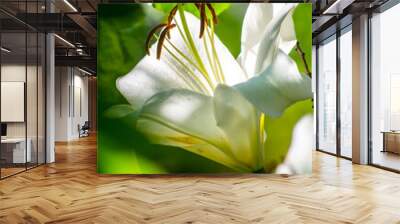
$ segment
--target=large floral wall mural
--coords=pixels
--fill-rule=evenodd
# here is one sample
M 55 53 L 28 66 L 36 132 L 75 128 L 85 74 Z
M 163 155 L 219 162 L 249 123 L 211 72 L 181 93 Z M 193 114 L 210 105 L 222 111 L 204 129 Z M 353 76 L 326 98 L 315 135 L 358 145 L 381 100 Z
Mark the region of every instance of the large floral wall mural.
M 311 76 L 311 4 L 227 3 L 145 3 L 131 4 L 100 5 L 98 15 L 99 36 L 98 41 L 98 95 L 99 130 L 98 135 L 98 173 L 133 174 L 188 173 L 274 173 L 299 174 L 311 172 L 311 153 L 313 146 L 313 130 Z

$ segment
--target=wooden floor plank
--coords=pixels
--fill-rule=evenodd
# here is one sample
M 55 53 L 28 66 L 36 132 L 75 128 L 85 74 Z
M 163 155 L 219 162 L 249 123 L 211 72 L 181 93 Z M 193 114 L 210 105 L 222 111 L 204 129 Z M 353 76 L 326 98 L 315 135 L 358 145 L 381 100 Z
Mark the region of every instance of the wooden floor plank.
M 0 181 L 0 223 L 180 223 L 400 223 L 400 175 L 372 167 L 355 165 L 348 161 L 317 152 L 313 156 L 313 175 L 284 177 L 276 175 L 205 175 L 163 176 L 101 175 L 96 174 L 96 140 L 94 136 L 75 142 L 56 144 L 56 163 L 40 167 Z

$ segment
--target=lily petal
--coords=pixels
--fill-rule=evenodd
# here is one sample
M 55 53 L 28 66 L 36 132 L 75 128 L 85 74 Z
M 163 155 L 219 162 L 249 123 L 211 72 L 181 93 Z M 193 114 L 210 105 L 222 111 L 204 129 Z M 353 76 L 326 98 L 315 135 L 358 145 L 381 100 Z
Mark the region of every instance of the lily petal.
M 271 64 L 277 53 L 279 49 L 280 40 L 279 36 L 282 24 L 287 17 L 291 15 L 290 11 L 293 10 L 296 4 L 287 4 L 279 12 L 276 17 L 274 17 L 265 30 L 261 41 L 258 48 L 257 58 L 255 68 L 255 73 L 258 73 L 262 71 Z
M 276 172 L 280 174 L 306 174 L 311 172 L 313 141 L 312 133 L 313 129 L 313 119 L 312 115 L 307 115 L 299 120 L 294 128 L 291 145 L 285 159 L 284 163 L 277 167 Z
M 292 48 L 294 47 L 296 38 L 292 16 L 292 10 L 295 4 L 283 4 L 253 3 L 248 6 L 243 23 L 242 29 L 241 46 L 241 53 L 237 59 L 237 60 L 250 78 L 267 66 L 271 61 L 278 48 L 282 49 L 285 53 L 289 53 Z M 260 60 L 260 67 L 256 68 L 257 60 Z M 267 53 L 263 54 L 262 51 L 258 57 L 260 50 Z
M 260 42 L 262 36 L 261 36 L 267 25 L 272 19 L 273 13 L 273 4 L 257 3 L 252 3 L 254 4 L 249 4 L 243 21 L 241 39 L 241 43 L 242 51 L 245 51 L 251 48 Z
M 280 41 L 279 47 L 281 50 L 287 54 L 289 54 L 295 45 L 297 40 L 296 38 L 295 25 L 294 27 L 293 14 L 294 10 L 291 10 L 282 23 L 280 33 L 281 43 Z
M 189 88 L 187 84 L 163 61 L 157 60 L 155 56 L 145 56 L 128 74 L 124 76 L 117 79 L 116 84 L 117 88 L 132 106 L 135 109 L 139 109 L 150 97 L 159 92 L 164 91 L 175 88 Z
M 300 74 L 294 61 L 286 54 L 280 50 L 278 50 L 277 56 L 271 65 L 260 74 L 248 80 L 247 82 L 241 83 L 235 86 L 253 105 L 261 111 L 271 116 L 279 116 L 288 106 L 297 101 L 306 99 L 312 97 L 311 86 L 311 81 L 310 77 Z
M 265 151 L 265 155 L 268 155 L 264 159 L 264 168 L 266 172 L 272 172 L 276 169 L 278 165 L 283 163 L 288 153 L 291 146 L 297 147 L 292 142 L 293 137 L 294 129 L 299 120 L 306 115 L 312 114 L 312 101 L 309 99 L 297 102 L 291 105 L 285 110 L 281 116 L 277 117 L 273 117 L 266 115 L 265 118 L 264 128 L 268 137 L 264 144 Z M 304 137 L 308 137 L 307 132 L 303 132 Z
M 282 40 L 287 41 L 291 41 L 296 40 L 296 34 L 294 26 L 293 15 L 293 11 L 295 10 L 290 10 L 288 15 L 287 15 L 282 23 L 280 34 Z M 280 11 L 283 10 L 284 10 L 285 4 L 273 4 L 273 9 L 274 17 L 276 17 L 278 16 Z
M 236 159 L 231 150 L 229 143 L 224 133 L 217 127 L 217 123 L 214 114 L 214 103 L 211 97 L 187 90 L 179 89 L 160 93 L 151 98 L 144 106 L 141 111 L 137 124 L 137 129 L 147 135 L 153 143 L 180 147 L 194 153 L 215 161 L 238 171 L 248 172 L 252 169 Z
M 126 75 L 117 80 L 117 87 L 134 108 L 140 108 L 149 98 L 157 93 L 175 88 L 183 88 L 208 95 L 212 95 L 213 88 L 209 84 L 202 73 L 206 72 L 215 86 L 217 85 L 217 75 L 214 68 L 218 67 L 225 76 L 225 83 L 229 85 L 233 85 L 246 80 L 246 75 L 229 51 L 214 33 L 214 43 L 206 33 L 202 39 L 198 38 L 200 27 L 200 21 L 196 17 L 189 13 L 184 13 L 188 28 L 196 50 L 203 64 L 204 70 L 200 71 L 202 66 L 198 64 L 194 55 L 191 49 L 188 45 L 183 26 L 180 15 L 176 15 L 174 22 L 176 22 L 176 27 L 169 31 L 171 38 L 164 40 L 164 46 L 161 54 L 160 61 L 156 59 L 157 42 L 153 44 L 150 50 L 150 56 L 146 56 Z M 218 65 L 214 58 L 213 51 L 218 54 Z M 211 33 L 211 29 L 207 28 L 207 32 Z
M 255 57 L 257 54 L 258 47 L 254 46 L 258 45 L 262 37 L 262 34 L 268 24 L 272 20 L 273 12 L 273 4 L 257 3 L 252 3 L 254 4 L 249 4 L 243 21 L 241 37 L 241 53 L 238 58 L 238 61 L 245 70 L 248 75 L 254 75 L 255 61 Z
M 213 99 L 214 105 L 214 112 L 217 124 L 229 140 L 230 145 L 235 158 L 243 162 L 248 166 L 253 168 L 253 170 L 259 170 L 263 165 L 262 150 L 259 138 L 259 115 L 254 106 L 235 89 L 225 85 L 219 85 L 216 89 Z

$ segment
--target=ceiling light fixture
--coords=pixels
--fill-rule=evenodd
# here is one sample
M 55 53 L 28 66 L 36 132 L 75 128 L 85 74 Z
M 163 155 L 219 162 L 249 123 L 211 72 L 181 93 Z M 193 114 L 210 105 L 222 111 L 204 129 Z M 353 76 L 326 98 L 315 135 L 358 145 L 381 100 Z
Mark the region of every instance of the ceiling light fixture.
M 56 34 L 53 35 L 63 42 L 69 46 L 73 48 L 75 48 L 75 45 L 68 41 L 62 37 Z
M 342 14 L 344 9 L 346 8 L 354 2 L 354 0 L 337 0 L 331 4 L 328 8 L 324 10 L 322 14 L 325 15 L 335 15 Z
M 1 51 L 3 51 L 7 53 L 10 53 L 12 51 L 4 47 L 1 47 L 1 49 L 0 47 Z
M 93 75 L 89 72 L 79 67 L 78 66 L 78 70 L 79 70 L 84 73 L 90 76 L 91 76 Z
M 69 6 L 69 8 L 71 8 L 74 12 L 78 12 L 78 10 L 67 0 L 63 0 L 65 4 Z

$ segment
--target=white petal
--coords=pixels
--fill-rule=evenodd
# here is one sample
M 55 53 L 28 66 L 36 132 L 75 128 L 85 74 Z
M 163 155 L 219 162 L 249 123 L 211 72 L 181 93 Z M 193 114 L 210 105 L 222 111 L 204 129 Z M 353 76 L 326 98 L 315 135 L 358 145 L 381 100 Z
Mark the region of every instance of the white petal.
M 160 60 L 156 60 L 156 54 L 157 42 L 153 44 L 150 50 L 150 56 L 146 56 L 126 75 L 117 80 L 117 87 L 119 90 L 134 108 L 139 108 L 152 96 L 159 92 L 165 91 L 174 88 L 184 88 L 203 93 L 211 96 L 213 90 L 199 70 L 199 66 L 195 66 L 192 62 L 197 63 L 190 49 L 181 35 L 177 26 L 170 31 L 171 39 L 165 39 Z M 202 39 L 199 38 L 200 22 L 196 17 L 189 13 L 185 13 L 185 17 L 195 46 L 201 60 L 206 70 L 210 77 L 211 82 L 216 86 L 216 75 L 210 64 L 217 66 L 215 61 L 209 62 L 206 48 L 212 58 L 212 49 L 210 40 L 205 33 Z M 223 44 L 215 34 L 214 36 L 215 44 L 214 42 L 215 51 L 218 55 L 219 63 L 225 78 L 226 84 L 233 85 L 246 80 L 246 75 L 229 51 Z M 175 21 L 183 32 L 181 19 L 178 12 L 174 21 Z M 205 39 L 206 45 L 204 43 Z
M 293 10 L 291 10 L 284 20 L 281 27 L 280 35 L 283 41 L 291 41 L 296 40 L 296 34 L 294 26 L 293 15 Z
M 295 47 L 297 40 L 293 40 L 295 41 L 281 41 L 280 46 L 279 44 L 280 51 L 281 49 L 284 53 L 289 54 L 294 47 Z
M 281 27 L 280 34 L 281 41 L 279 45 L 280 49 L 288 55 L 295 45 L 297 40 L 296 37 L 295 26 L 294 28 L 293 14 L 294 10 L 291 10 L 284 20 Z
M 247 8 L 245 16 L 243 21 L 241 37 L 241 53 L 238 60 L 248 75 L 253 75 L 255 63 L 254 56 L 258 53 L 254 50 L 259 50 L 253 46 L 258 45 L 262 37 L 262 35 L 267 25 L 271 21 L 273 14 L 273 4 L 257 3 L 250 3 Z
M 279 50 L 277 55 L 272 64 L 259 75 L 252 78 L 246 82 L 239 84 L 235 86 L 253 105 L 261 111 L 271 116 L 278 116 L 290 105 L 297 101 L 306 99 L 312 97 L 311 88 L 311 78 L 298 72 L 297 66 L 293 60 L 286 54 Z
M 254 106 L 241 95 L 238 91 L 231 87 L 223 85 L 219 85 L 217 88 L 213 99 L 214 103 L 214 111 L 217 124 L 227 137 L 233 153 L 236 158 L 256 170 L 262 168 L 263 155 L 259 137 L 259 115 Z
M 246 75 L 242 69 L 228 49 L 220 40 L 216 34 L 214 34 L 214 45 L 218 60 L 225 78 L 225 84 L 230 85 L 230 86 L 242 82 L 247 79 Z M 214 64 L 216 67 L 215 61 L 213 61 L 212 48 L 212 44 L 206 30 L 204 33 L 203 37 L 199 39 L 200 27 L 200 20 L 196 17 L 190 13 L 185 12 L 185 17 L 195 46 L 205 66 L 208 73 L 213 77 L 217 76 L 213 70 L 211 64 Z M 187 56 L 192 55 L 182 39 L 177 28 L 173 29 L 171 41 L 175 46 Z M 175 20 L 178 26 L 182 27 L 180 15 L 177 15 Z M 211 58 L 211 62 L 207 54 L 207 49 Z M 207 30 L 211 33 L 211 29 L 207 27 Z M 205 39 L 206 44 L 203 43 Z M 175 40 L 176 36 L 178 38 Z M 166 54 L 165 52 L 162 54 Z M 168 55 L 165 56 L 169 57 Z
M 293 130 L 293 134 L 290 148 L 283 164 L 280 165 L 277 170 L 277 173 L 286 174 L 307 174 L 311 173 L 312 160 L 313 138 L 312 134 L 313 132 L 313 119 L 312 115 L 306 115 L 298 121 L 296 125 Z
M 236 170 L 241 171 L 250 172 L 251 168 L 236 158 L 233 154 L 230 145 L 229 140 L 217 125 L 214 113 L 214 104 L 212 97 L 204 95 L 187 90 L 179 89 L 181 90 L 173 90 L 160 93 L 151 98 L 143 107 L 137 123 L 137 128 L 142 132 L 148 136 L 150 141 L 154 143 L 179 147 L 207 158 Z
M 176 74 L 172 69 L 163 62 L 165 61 L 158 60 L 152 56 L 145 56 L 128 74 L 124 76 L 117 79 L 116 84 L 117 88 L 121 93 L 135 109 L 139 109 L 150 97 L 159 92 L 175 88 L 188 88 L 187 84 L 178 76 Z
M 248 7 L 243 21 L 241 39 L 241 44 L 242 50 L 251 49 L 255 45 L 259 43 L 261 36 L 267 25 L 271 21 L 273 14 L 273 4 L 257 3 L 250 3 Z
M 264 66 L 267 66 L 271 61 L 275 54 L 277 49 L 279 48 L 288 54 L 294 46 L 296 38 L 292 16 L 292 9 L 296 4 L 281 4 L 259 3 L 253 3 L 248 6 L 242 27 L 241 48 L 241 53 L 237 60 L 244 70 L 245 70 L 248 77 L 251 77 L 265 68 L 260 65 L 260 68 L 256 69 L 256 64 L 257 60 L 266 61 Z M 267 54 L 258 57 L 261 43 L 265 46 L 261 50 Z
M 207 158 L 236 170 L 249 172 L 260 170 L 263 166 L 263 150 L 259 133 L 260 128 L 259 123 L 259 114 L 251 103 L 248 102 L 238 91 L 231 87 L 224 85 L 219 85 L 216 89 L 214 96 L 207 96 L 187 90 L 173 90 L 160 93 L 148 100 L 141 110 L 137 124 L 137 128 L 147 136 L 154 143 L 179 147 Z
M 294 9 L 295 4 L 287 4 L 278 13 L 272 20 L 268 25 L 263 34 L 258 50 L 257 54 L 257 58 L 255 72 L 258 73 L 262 71 L 271 64 L 279 49 L 280 37 L 279 35 L 281 30 L 281 27 L 284 21 L 288 16 L 291 17 L 290 11 Z
M 293 14 L 294 10 L 291 10 L 282 23 L 280 33 L 281 43 L 280 41 L 279 48 L 284 52 L 288 54 L 292 49 L 295 45 L 296 41 L 296 35 L 293 18 Z M 278 16 L 279 12 L 288 4 L 273 4 L 273 7 L 274 17 Z M 298 4 L 293 4 L 296 5 Z

